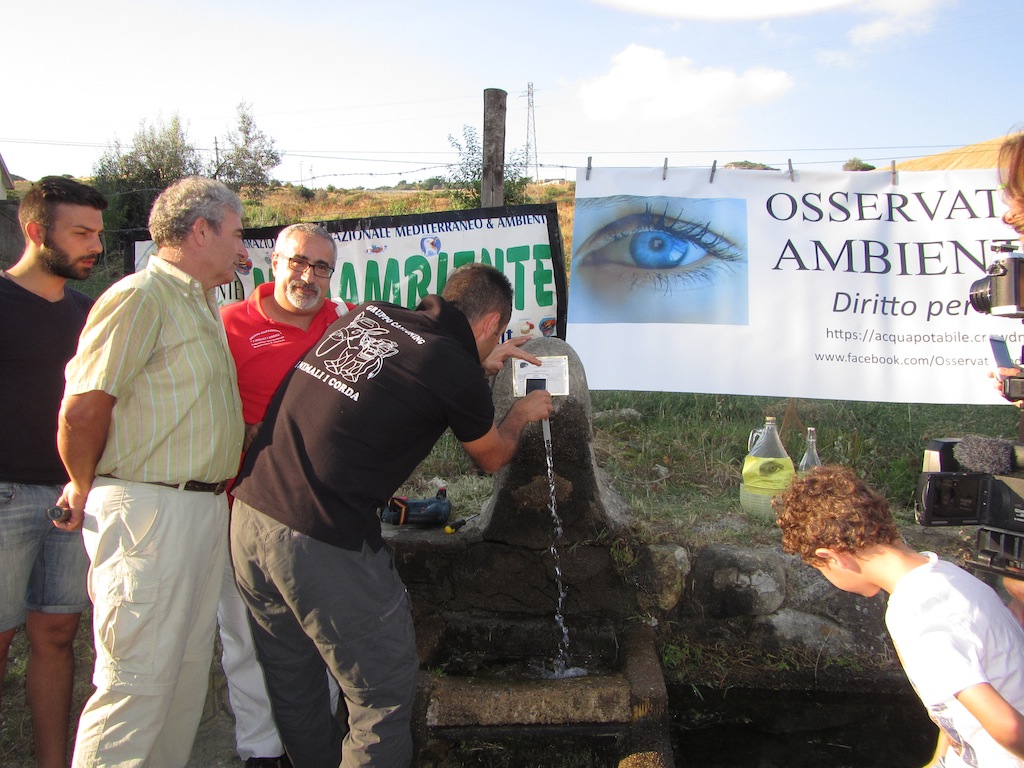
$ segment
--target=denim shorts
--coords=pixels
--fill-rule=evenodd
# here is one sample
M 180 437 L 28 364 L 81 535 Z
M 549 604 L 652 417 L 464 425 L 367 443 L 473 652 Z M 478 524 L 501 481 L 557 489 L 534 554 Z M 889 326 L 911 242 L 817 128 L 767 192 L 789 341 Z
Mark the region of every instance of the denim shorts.
M 63 486 L 22 484 L 0 481 L 0 564 L 0 631 L 11 630 L 24 622 L 26 610 L 48 613 L 81 613 L 89 604 L 87 589 L 87 574 L 89 563 L 80 531 L 68 533 L 55 528 L 46 513 L 47 508 L 55 504 Z

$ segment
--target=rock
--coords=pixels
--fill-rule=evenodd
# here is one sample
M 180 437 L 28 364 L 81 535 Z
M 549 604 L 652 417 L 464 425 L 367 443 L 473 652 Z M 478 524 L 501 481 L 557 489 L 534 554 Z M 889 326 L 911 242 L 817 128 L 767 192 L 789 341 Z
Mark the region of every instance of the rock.
M 700 552 L 693 567 L 691 584 L 693 606 L 709 617 L 723 619 L 737 616 L 770 614 L 778 609 L 785 600 L 785 569 L 780 551 L 764 548 L 753 549 L 730 545 L 710 545 Z
M 685 594 L 686 580 L 691 570 L 689 553 L 686 548 L 675 544 L 653 544 L 641 548 L 638 554 L 638 565 L 634 575 L 636 583 L 643 596 L 649 600 L 654 608 L 665 613 L 671 613 L 679 606 Z
M 871 598 L 842 591 L 831 585 L 816 569 L 803 563 L 798 557 L 783 554 L 786 576 L 786 591 L 785 608 L 819 617 L 837 626 L 843 627 L 852 642 L 861 645 L 865 651 L 876 653 L 887 651 L 892 647 L 884 624 L 884 613 L 887 599 L 883 592 Z
M 816 653 L 826 658 L 849 656 L 856 646 L 856 641 L 853 633 L 836 622 L 823 617 L 786 608 L 782 608 L 773 614 L 756 617 L 752 624 L 753 635 L 751 639 L 756 639 L 761 647 L 769 651 L 780 651 L 789 648 L 796 648 Z
M 595 541 L 623 527 L 629 517 L 625 504 L 611 488 L 604 474 L 598 469 L 592 450 L 591 399 L 582 364 L 572 348 L 559 338 L 542 338 L 529 341 L 523 348 L 538 356 L 564 356 L 568 357 L 569 395 L 554 397 L 555 410 L 550 419 L 556 510 L 563 526 L 561 545 Z M 524 430 L 516 456 L 496 475 L 494 493 L 485 506 L 479 521 L 484 540 L 535 549 L 547 549 L 551 544 L 553 522 L 550 508 L 551 492 L 547 474 L 547 458 L 540 424 L 531 424 Z M 496 378 L 493 387 L 496 418 L 500 422 L 515 401 L 513 365 L 506 365 Z

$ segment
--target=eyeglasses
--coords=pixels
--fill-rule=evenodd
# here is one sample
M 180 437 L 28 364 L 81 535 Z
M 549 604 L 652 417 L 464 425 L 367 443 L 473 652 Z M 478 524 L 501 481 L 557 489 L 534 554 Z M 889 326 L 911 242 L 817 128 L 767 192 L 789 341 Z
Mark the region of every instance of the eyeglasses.
M 308 268 L 312 268 L 313 272 L 316 277 L 327 278 L 331 277 L 336 268 L 324 263 L 312 263 L 306 259 L 298 257 L 287 257 L 287 263 L 289 268 L 293 271 L 300 274 L 304 274 Z

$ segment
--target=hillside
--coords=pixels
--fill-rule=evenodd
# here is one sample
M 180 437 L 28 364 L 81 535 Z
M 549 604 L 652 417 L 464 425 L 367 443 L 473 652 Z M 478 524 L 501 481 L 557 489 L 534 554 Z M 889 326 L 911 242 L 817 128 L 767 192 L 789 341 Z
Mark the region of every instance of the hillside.
M 260 201 L 245 201 L 245 222 L 246 227 L 259 227 L 293 223 L 297 221 L 324 221 L 338 219 L 411 214 L 450 210 L 453 203 L 442 190 L 432 190 L 385 188 L 373 190 L 311 190 L 301 187 L 286 186 L 277 188 Z M 556 182 L 528 185 L 527 192 L 530 203 L 556 203 L 566 258 L 571 254 L 575 188 L 575 182 Z
M 993 139 L 928 156 L 897 163 L 896 170 L 916 171 L 987 169 L 997 167 L 998 151 L 1005 137 L 999 137 Z

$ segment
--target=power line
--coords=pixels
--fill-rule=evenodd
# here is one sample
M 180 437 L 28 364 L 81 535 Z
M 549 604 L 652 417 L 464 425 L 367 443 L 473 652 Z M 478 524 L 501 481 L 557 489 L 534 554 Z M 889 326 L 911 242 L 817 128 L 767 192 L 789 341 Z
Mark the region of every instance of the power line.
M 588 150 L 547 150 L 544 155 L 571 158 L 599 157 L 611 155 L 666 158 L 676 156 L 776 156 L 775 163 L 783 162 L 794 154 L 825 153 L 851 153 L 873 163 L 910 159 L 941 150 L 960 149 L 963 145 L 948 144 L 944 145 L 922 145 L 795 147 L 762 149 L 736 148 L 624 150 L 616 149 Z M 298 183 L 319 179 L 353 177 L 397 177 L 449 169 L 456 166 L 458 162 L 440 163 L 425 160 L 423 156 L 452 155 L 454 150 L 382 150 L 378 151 L 344 150 L 281 150 L 282 158 L 379 165 L 390 164 L 407 166 L 415 163 L 415 168 L 406 167 L 392 171 L 351 171 L 303 176 Z M 533 165 L 535 178 L 540 181 L 540 169 L 556 169 L 561 172 L 580 167 L 581 163 L 540 163 L 536 137 L 535 111 L 532 99 L 533 83 L 528 83 L 527 166 Z M 119 146 L 114 143 L 0 137 L 0 142 L 54 146 L 85 147 L 107 149 Z M 794 165 L 823 165 L 846 162 L 850 156 L 807 160 L 793 160 Z M 196 147 L 197 151 L 209 154 L 217 152 L 215 148 Z
M 815 147 L 758 149 L 730 148 L 726 149 L 720 148 L 663 150 L 654 149 L 648 150 L 596 150 L 590 151 L 568 150 L 553 150 L 546 154 L 554 154 L 591 156 L 606 154 L 629 155 L 720 154 L 790 153 L 797 152 L 819 152 L 901 150 L 917 150 L 956 149 L 964 145 L 909 145 L 906 146 L 844 147 Z
M 92 148 L 113 148 L 115 144 L 108 142 L 93 142 L 71 141 L 57 140 L 31 139 L 7 138 L 0 138 L 0 142 L 27 144 L 34 145 L 57 146 L 85 147 Z

